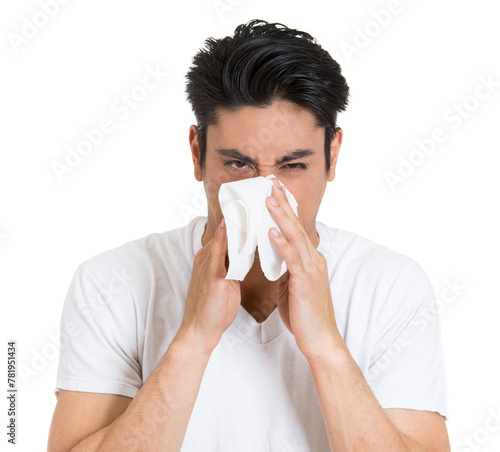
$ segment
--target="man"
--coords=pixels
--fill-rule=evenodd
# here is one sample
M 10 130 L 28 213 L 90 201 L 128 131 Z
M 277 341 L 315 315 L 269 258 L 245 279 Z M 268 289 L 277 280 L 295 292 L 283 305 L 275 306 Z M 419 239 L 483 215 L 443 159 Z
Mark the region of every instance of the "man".
M 189 136 L 196 180 L 203 181 L 208 201 L 208 217 L 197 217 L 184 227 L 136 240 L 84 262 L 76 272 L 63 308 L 61 328 L 70 324 L 76 332 L 61 350 L 56 391 L 58 398 L 49 436 L 49 451 L 329 451 L 450 451 L 446 427 L 446 385 L 439 322 L 432 314 L 435 301 L 433 289 L 425 273 L 415 261 L 357 235 L 328 226 L 315 220 L 327 183 L 333 181 L 343 132 L 336 124 L 337 113 L 346 108 L 349 89 L 337 63 L 306 33 L 258 20 L 237 27 L 233 37 L 210 39 L 195 57 L 188 75 L 187 92 L 199 125 L 190 127 Z M 286 187 L 298 201 L 298 217 L 293 212 L 282 189 L 275 185 L 265 204 L 283 234 L 271 227 L 268 237 L 287 263 L 287 272 L 275 282 L 264 278 L 257 249 L 253 266 L 243 281 L 227 280 L 227 236 L 217 196 L 221 183 L 272 174 Z

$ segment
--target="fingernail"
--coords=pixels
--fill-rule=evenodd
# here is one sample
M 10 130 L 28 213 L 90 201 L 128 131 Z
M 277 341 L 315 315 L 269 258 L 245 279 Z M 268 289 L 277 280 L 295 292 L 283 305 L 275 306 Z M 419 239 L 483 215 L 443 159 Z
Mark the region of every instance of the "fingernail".
M 282 187 L 282 186 L 279 180 L 277 179 L 279 178 L 274 178 L 274 183 L 276 186 L 277 187 L 281 189 Z
M 277 230 L 273 228 L 271 231 L 271 232 L 275 237 L 279 237 L 280 234 Z
M 220 229 L 223 229 L 225 224 L 224 218 L 223 218 L 219 226 Z
M 270 203 L 275 206 L 278 206 L 279 205 L 275 198 L 273 197 L 270 198 Z

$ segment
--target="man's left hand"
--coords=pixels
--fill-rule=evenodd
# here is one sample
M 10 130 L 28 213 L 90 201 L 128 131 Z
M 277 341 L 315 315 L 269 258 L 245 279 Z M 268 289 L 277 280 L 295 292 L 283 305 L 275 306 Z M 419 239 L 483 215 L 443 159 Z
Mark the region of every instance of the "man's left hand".
M 313 245 L 307 233 L 292 209 L 285 194 L 284 190 L 276 185 L 277 178 L 275 178 L 272 190 L 272 196 L 277 202 L 279 206 L 273 206 L 270 197 L 265 200 L 272 216 L 283 233 L 277 237 L 271 232 L 276 228 L 271 228 L 268 233 L 271 241 L 281 254 L 287 265 L 287 271 L 280 279 L 278 302 L 278 307 L 281 318 L 288 329 L 294 336 L 298 347 L 308 360 L 312 359 L 325 352 L 325 349 L 344 343 L 337 328 L 333 306 L 326 258 Z

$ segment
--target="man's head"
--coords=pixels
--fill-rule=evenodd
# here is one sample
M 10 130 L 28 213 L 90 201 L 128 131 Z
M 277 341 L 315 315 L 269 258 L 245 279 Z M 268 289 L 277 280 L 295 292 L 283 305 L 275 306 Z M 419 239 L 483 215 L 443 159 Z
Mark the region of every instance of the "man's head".
M 307 231 L 316 239 L 315 219 L 327 182 L 334 179 L 336 161 L 342 138 L 342 130 L 336 126 L 337 113 L 347 107 L 349 90 L 338 63 L 307 33 L 259 20 L 254 20 L 236 28 L 233 36 L 220 39 L 207 38 L 205 45 L 193 59 L 193 64 L 187 75 L 187 94 L 198 124 L 190 128 L 190 141 L 197 181 L 203 180 L 208 201 L 208 217 L 207 232 L 209 236 L 222 217 L 218 200 L 218 190 L 221 184 L 243 178 L 275 174 L 295 197 L 298 203 L 299 218 Z
M 347 108 L 349 88 L 338 64 L 316 41 L 311 35 L 305 32 L 289 28 L 280 23 L 270 23 L 260 20 L 253 20 L 245 24 L 240 25 L 234 30 L 234 35 L 220 39 L 208 38 L 204 46 L 193 59 L 193 64 L 187 75 L 187 96 L 195 114 L 197 122 L 197 137 L 200 148 L 200 161 L 201 171 L 205 169 L 207 126 L 218 123 L 218 113 L 220 109 L 236 109 L 246 106 L 267 107 L 277 100 L 290 102 L 310 111 L 314 117 L 316 125 L 325 128 L 325 170 L 328 171 L 330 164 L 330 143 L 336 131 L 337 113 Z

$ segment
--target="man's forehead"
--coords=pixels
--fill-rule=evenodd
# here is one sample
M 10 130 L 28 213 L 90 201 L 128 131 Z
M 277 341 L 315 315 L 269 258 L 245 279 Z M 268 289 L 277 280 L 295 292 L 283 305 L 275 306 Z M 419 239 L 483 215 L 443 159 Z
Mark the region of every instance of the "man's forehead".
M 324 127 L 316 125 L 311 114 L 307 112 L 307 116 L 291 112 L 283 113 L 281 106 L 266 110 L 264 116 L 260 116 L 263 110 L 255 107 L 245 107 L 253 110 L 237 110 L 232 113 L 226 109 L 219 115 L 217 123 L 209 125 L 207 129 L 207 148 L 229 151 L 220 154 L 251 163 L 264 155 L 268 158 L 278 161 L 289 154 L 296 153 L 293 158 L 304 158 L 306 153 L 296 154 L 300 150 L 309 150 L 308 155 L 313 155 L 314 151 L 323 146 L 325 129 Z

